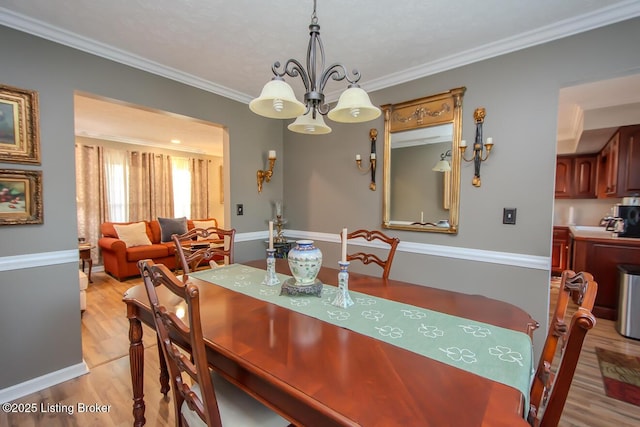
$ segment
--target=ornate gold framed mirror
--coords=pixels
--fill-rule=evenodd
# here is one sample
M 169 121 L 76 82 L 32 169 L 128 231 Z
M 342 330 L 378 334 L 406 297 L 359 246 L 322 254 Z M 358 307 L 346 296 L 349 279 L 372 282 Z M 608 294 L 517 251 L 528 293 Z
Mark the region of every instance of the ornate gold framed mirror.
M 462 101 L 466 88 L 462 87 L 439 94 L 396 104 L 383 105 L 384 121 L 383 206 L 383 228 L 428 232 L 456 234 L 458 230 L 460 183 L 460 153 L 459 148 L 462 132 Z

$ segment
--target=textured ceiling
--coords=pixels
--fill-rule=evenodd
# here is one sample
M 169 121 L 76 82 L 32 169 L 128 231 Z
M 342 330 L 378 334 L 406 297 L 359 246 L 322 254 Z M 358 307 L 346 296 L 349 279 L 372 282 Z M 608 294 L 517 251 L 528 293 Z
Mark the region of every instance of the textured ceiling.
M 31 33 L 244 102 L 258 95 L 263 85 L 271 76 L 271 63 L 294 58 L 304 62 L 308 39 L 308 26 L 313 5 L 312 0 L 152 0 L 0 0 L 0 24 Z M 430 1 L 412 0 L 393 2 L 386 0 L 318 0 L 317 11 L 328 64 L 341 61 L 349 70 L 356 68 L 362 73 L 361 86 L 367 90 L 376 90 L 448 69 L 640 15 L 640 0 L 539 0 L 535 1 L 483 0 Z M 344 87 L 342 83 L 330 82 L 327 87 L 327 99 L 331 102 Z M 299 82 L 291 81 L 300 98 Z

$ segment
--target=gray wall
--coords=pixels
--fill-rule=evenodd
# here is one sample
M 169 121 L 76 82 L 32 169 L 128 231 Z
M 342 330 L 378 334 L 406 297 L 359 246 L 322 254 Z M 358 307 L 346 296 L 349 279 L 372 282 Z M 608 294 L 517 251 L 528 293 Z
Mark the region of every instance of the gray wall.
M 264 169 L 267 151 L 274 148 L 283 159 L 282 123 L 253 115 L 246 105 L 182 84 L 0 26 L 0 58 L 0 81 L 5 84 L 39 92 L 42 160 L 41 167 L 0 163 L 1 168 L 43 170 L 44 225 L 4 226 L 0 228 L 0 318 L 0 340 L 3 350 L 0 354 L 0 390 L 82 362 L 77 267 L 77 233 L 75 200 L 74 125 L 73 94 L 77 90 L 221 124 L 227 127 L 229 138 L 225 155 L 231 163 L 226 167 L 229 207 L 243 202 L 246 214 L 240 217 L 226 214 L 227 224 L 243 232 L 262 231 L 266 229 L 266 220 L 271 214 L 270 200 L 282 199 L 282 163 L 276 165 L 274 178 L 258 196 L 255 181 L 256 170 Z M 25 260 L 37 264 L 43 253 L 60 253 L 63 260 L 55 265 L 24 269 L 14 266 Z M 260 242 L 240 244 L 238 259 L 254 258 L 264 253 Z
M 493 137 L 495 145 L 490 159 L 482 164 L 482 187 L 472 187 L 473 164 L 462 164 L 459 234 L 450 235 L 387 230 L 389 234 L 399 237 L 403 243 L 438 245 L 446 256 L 414 254 L 401 250 L 397 253 L 391 277 L 432 286 L 489 296 L 507 301 L 522 307 L 541 323 L 541 329 L 534 335 L 537 350 L 546 335 L 549 277 L 549 269 L 513 266 L 499 261 L 503 254 L 520 254 L 533 257 L 549 257 L 552 233 L 558 92 L 561 87 L 640 72 L 640 18 L 470 65 L 372 93 L 372 103 L 379 105 L 400 102 L 442 92 L 465 85 L 467 89 L 463 102 L 463 139 L 473 142 L 475 134 L 473 112 L 476 107 L 486 107 L 484 135 Z M 382 191 L 370 192 L 367 187 L 368 181 L 357 173 L 352 158 L 367 147 L 369 129 L 375 126 L 382 135 L 383 123 L 381 119 L 358 125 L 329 124 L 334 131 L 330 134 L 311 138 L 285 132 L 286 169 L 284 195 L 290 205 L 288 226 L 295 229 L 338 234 L 340 227 L 357 228 L 379 228 L 382 221 Z M 451 253 L 450 247 L 495 252 L 495 262 L 481 262 Z M 502 225 L 502 207 L 517 207 L 517 225 Z M 339 256 L 335 245 L 326 245 L 325 263 L 335 264 Z M 378 149 L 381 164 L 382 150 Z
M 368 178 L 357 171 L 353 159 L 356 153 L 367 153 L 369 128 L 383 129 L 382 119 L 359 125 L 332 124 L 333 134 L 308 137 L 283 131 L 283 123 L 254 116 L 243 104 L 0 26 L 0 78 L 2 83 L 39 91 L 43 166 L 0 165 L 6 167 L 43 170 L 44 177 L 44 225 L 1 227 L 0 262 L 50 251 L 72 252 L 76 250 L 75 180 L 73 146 L 73 91 L 79 90 L 222 124 L 228 128 L 226 179 L 230 225 L 246 235 L 265 230 L 273 199 L 284 199 L 288 229 L 337 234 L 341 228 L 379 228 L 381 221 L 382 192 L 368 190 Z M 397 231 L 389 232 L 404 241 L 436 246 L 446 253 L 451 248 L 548 258 L 550 254 L 558 90 L 563 86 L 640 71 L 640 19 L 634 20 L 485 61 L 373 93 L 372 101 L 379 105 L 417 98 L 466 85 L 463 115 L 463 139 L 473 140 L 473 109 L 482 106 L 488 111 L 483 134 L 494 137 L 495 149 L 490 159 L 482 165 L 482 188 L 471 187 L 472 167 L 465 163 L 462 168 L 460 231 L 457 236 Z M 76 263 L 72 256 L 66 263 L 29 269 L 5 269 L 0 276 L 0 342 L 12 344 L 0 356 L 0 390 L 81 362 Z M 508 265 L 499 261 L 481 262 L 452 254 L 444 256 L 418 254 L 400 250 L 392 274 L 394 278 L 503 299 L 524 308 L 546 328 L 549 269 Z M 268 148 L 279 151 L 274 178 L 258 196 L 255 183 L 255 170 L 264 168 Z M 265 255 L 260 238 L 238 242 L 236 258 L 240 261 Z M 337 244 L 320 242 L 327 265 L 334 266 L 339 257 Z M 502 207 L 518 207 L 518 223 L 514 226 L 501 225 Z M 245 216 L 230 215 L 236 203 L 244 203 Z M 535 334 L 538 349 L 546 331 Z

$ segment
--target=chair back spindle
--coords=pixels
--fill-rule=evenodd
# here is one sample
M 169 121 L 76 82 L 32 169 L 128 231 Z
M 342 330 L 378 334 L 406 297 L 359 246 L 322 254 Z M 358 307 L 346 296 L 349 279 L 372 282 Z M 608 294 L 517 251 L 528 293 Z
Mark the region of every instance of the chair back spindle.
M 565 270 L 562 274 L 558 298 L 554 312 L 550 320 L 549 329 L 533 381 L 530 396 L 530 407 L 528 421 L 533 426 L 556 426 L 562 413 L 579 358 L 586 333 L 595 326 L 596 320 L 591 312 L 597 293 L 597 284 L 590 273 Z M 577 305 L 577 309 L 568 323 L 568 312 L 569 300 Z
M 234 253 L 235 229 L 231 229 L 227 230 L 216 227 L 210 227 L 205 229 L 199 228 L 193 228 L 186 233 L 181 235 L 174 234 L 172 237 L 176 250 L 178 267 L 182 269 L 184 275 L 196 270 L 203 262 L 215 266 L 218 262 L 222 262 L 226 265 L 234 263 Z
M 388 245 L 388 251 L 385 259 L 371 253 L 359 252 L 347 254 L 347 261 L 357 260 L 362 262 L 366 265 L 373 263 L 383 268 L 382 278 L 386 279 L 389 278 L 391 268 L 397 247 L 400 241 L 397 237 L 390 237 L 379 231 L 375 230 L 372 231 L 363 229 L 360 229 L 347 234 L 347 239 L 350 240 L 360 238 L 362 238 L 369 242 L 376 240 L 380 241 Z

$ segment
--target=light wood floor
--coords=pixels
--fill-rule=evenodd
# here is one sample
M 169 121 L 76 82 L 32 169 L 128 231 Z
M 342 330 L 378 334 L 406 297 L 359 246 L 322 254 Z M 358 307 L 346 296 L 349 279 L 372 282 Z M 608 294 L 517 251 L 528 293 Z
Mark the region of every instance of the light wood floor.
M 82 318 L 83 348 L 84 359 L 92 372 L 83 376 L 20 399 L 13 403 L 37 403 L 38 409 L 37 414 L 7 414 L 0 411 L 0 426 L 22 427 L 109 426 L 132 426 L 132 397 L 128 356 L 128 323 L 121 297 L 126 289 L 141 282 L 133 280 L 121 283 L 102 273 L 94 273 L 92 277 L 94 281 L 87 290 L 88 307 Z M 560 425 L 564 427 L 628 427 L 640 425 L 640 407 L 606 397 L 595 353 L 596 346 L 630 354 L 640 355 L 640 341 L 622 338 L 614 329 L 614 322 L 598 319 L 597 324 L 587 337 Z M 157 346 L 154 332 L 146 326 L 144 331 L 145 355 L 145 397 L 147 426 L 164 427 L 174 425 L 173 408 L 171 402 L 164 399 L 159 391 Z M 109 413 L 77 413 L 77 403 L 110 405 Z M 53 405 L 58 403 L 72 407 L 75 411 L 73 415 L 40 411 L 40 405 Z M 551 286 L 551 300 L 555 301 L 558 292 Z

